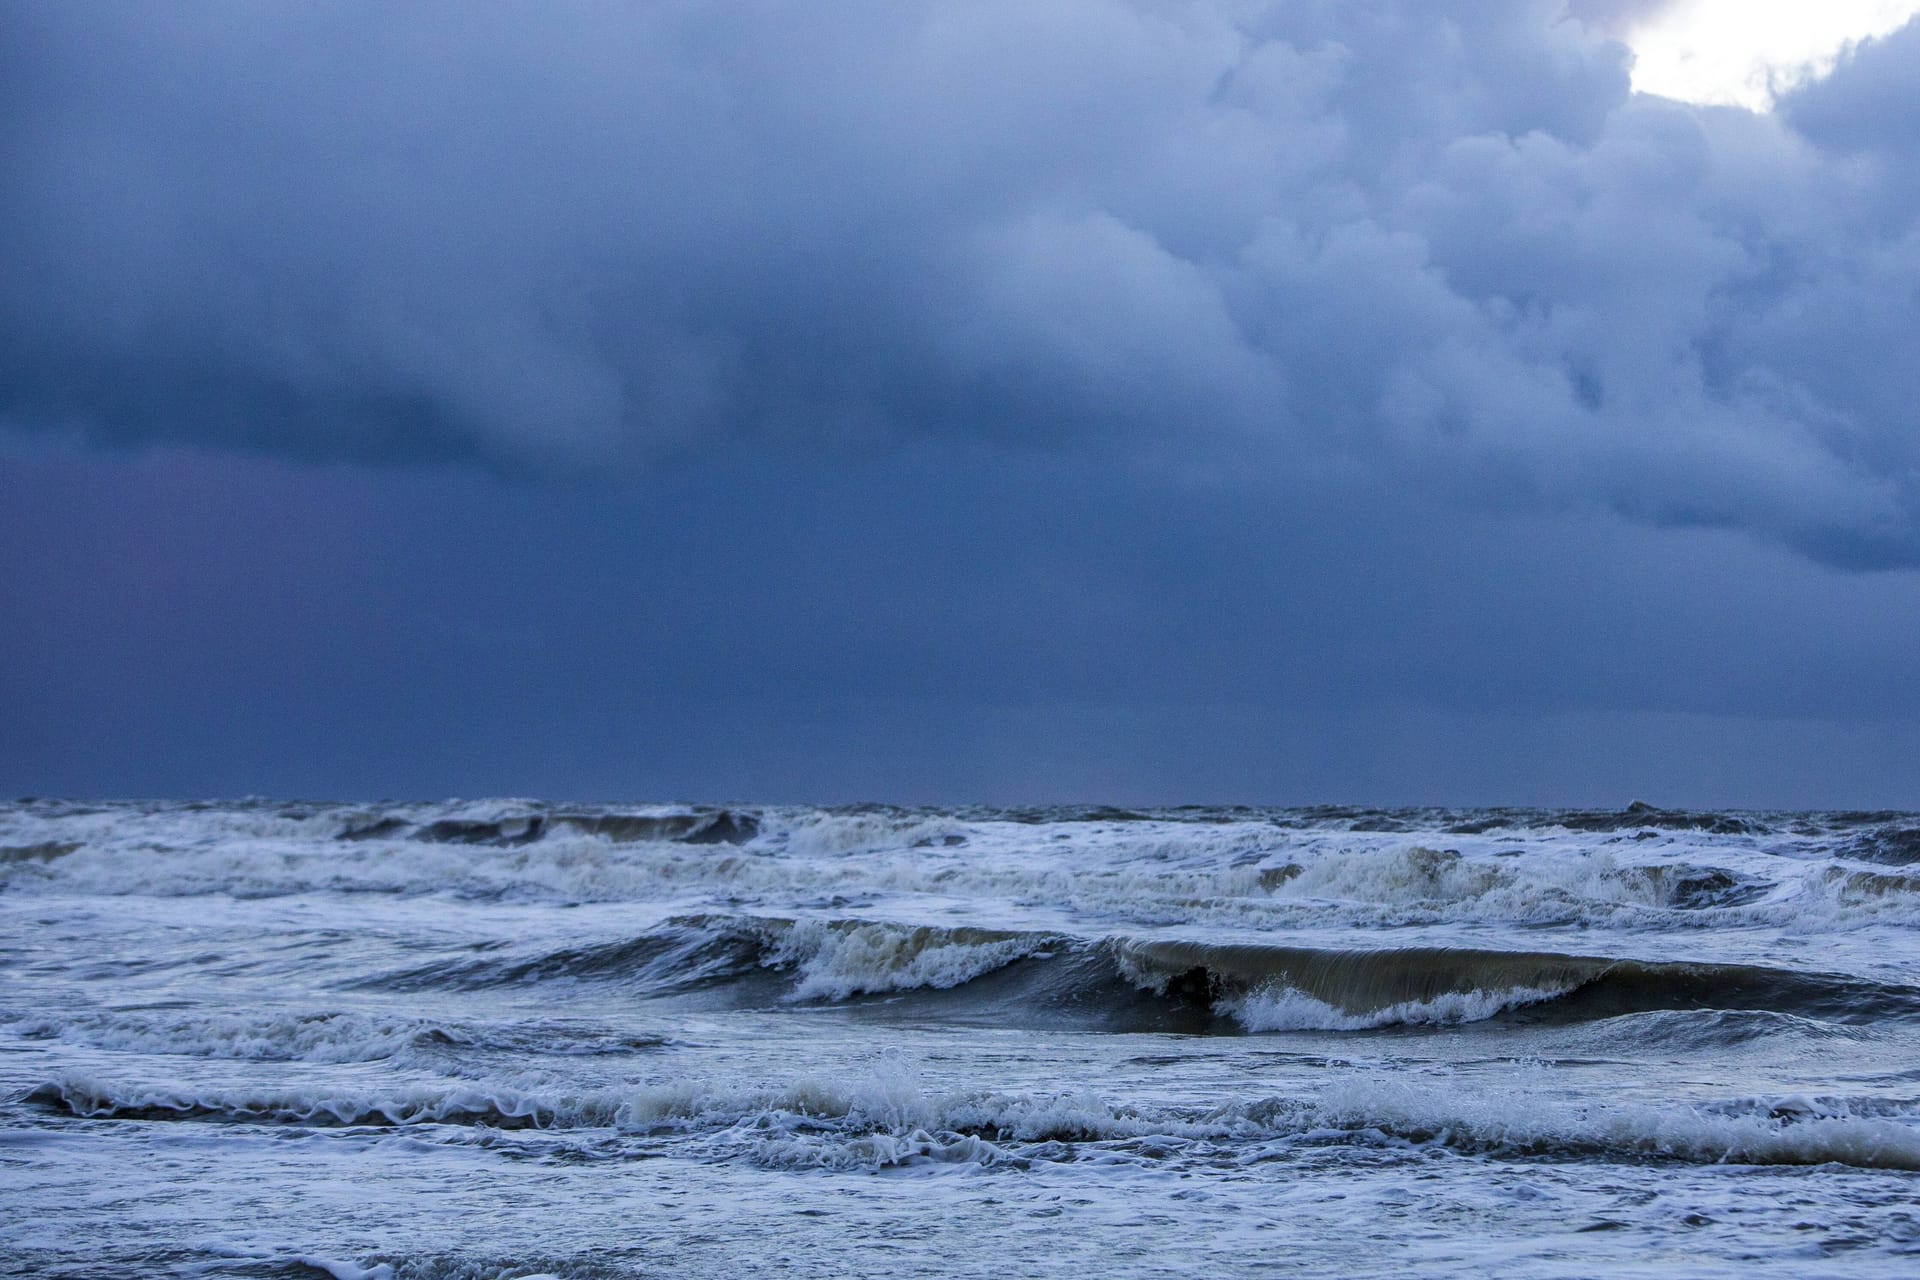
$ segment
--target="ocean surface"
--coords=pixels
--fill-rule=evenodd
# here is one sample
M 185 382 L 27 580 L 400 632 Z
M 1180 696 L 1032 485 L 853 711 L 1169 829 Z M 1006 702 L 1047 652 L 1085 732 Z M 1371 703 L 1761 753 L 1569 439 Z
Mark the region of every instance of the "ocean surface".
M 20 802 L 0 807 L 0 1270 L 67 1277 L 1163 1276 L 1886 1276 L 1920 1271 L 1920 815 L 1892 814 L 1302 809 L 961 809 L 577 806 L 511 801 L 352 805 Z

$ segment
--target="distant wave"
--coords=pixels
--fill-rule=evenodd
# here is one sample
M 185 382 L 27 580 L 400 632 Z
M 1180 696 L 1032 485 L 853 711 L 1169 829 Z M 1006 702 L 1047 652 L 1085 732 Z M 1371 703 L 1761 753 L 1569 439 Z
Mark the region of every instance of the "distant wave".
M 1903 868 L 1920 854 L 1920 822 L 1903 814 L 1703 815 L 1644 809 L 1597 815 L 1571 811 L 1463 810 L 928 810 L 883 808 L 672 807 L 617 809 L 491 801 L 399 806 L 0 804 L 0 890 L 127 895 L 271 897 L 310 894 L 450 895 L 484 901 L 815 901 L 851 894 L 926 894 L 981 904 L 990 924 L 1003 904 L 1044 903 L 1068 912 L 1146 926 L 1193 924 L 1241 929 L 1448 924 L 1684 929 L 1756 925 L 1815 931 L 1876 923 L 1920 925 L 1920 879 Z
M 534 811 L 495 817 L 447 817 L 414 820 L 391 814 L 350 821 L 334 837 L 346 841 L 398 838 L 443 843 L 513 846 L 531 843 L 552 834 L 569 833 L 598 837 L 617 843 L 672 842 L 691 844 L 744 844 L 759 834 L 759 818 L 751 813 L 719 809 L 702 809 L 683 812 L 649 813 Z

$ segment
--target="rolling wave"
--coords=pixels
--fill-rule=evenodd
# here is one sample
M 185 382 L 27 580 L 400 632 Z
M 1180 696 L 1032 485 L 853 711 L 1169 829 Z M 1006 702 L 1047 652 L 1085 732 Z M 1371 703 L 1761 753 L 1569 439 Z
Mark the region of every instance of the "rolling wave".
M 1887 1019 L 1920 1020 L 1920 987 L 1762 966 L 1449 947 L 1322 948 L 1129 937 L 1075 938 L 1060 934 L 877 922 L 708 915 L 680 918 L 631 938 L 534 954 L 463 957 L 369 979 L 363 986 L 393 990 L 468 989 L 564 982 L 617 983 L 647 998 L 716 991 L 740 1004 L 913 1002 L 903 1014 L 964 1022 L 1033 1026 L 1064 1018 L 1099 1030 L 1208 1032 L 1307 1030 L 1335 1031 L 1478 1022 L 1511 1014 L 1534 1021 L 1581 1022 L 1661 1010 L 1758 1011 L 1844 1025 Z
M 1121 969 L 1139 984 L 1190 999 L 1202 997 L 1262 1020 L 1281 997 L 1296 997 L 1295 1009 L 1304 1013 L 1312 1002 L 1332 1012 L 1321 1030 L 1400 1023 L 1476 1021 L 1530 1005 L 1541 1019 L 1585 1021 L 1643 1011 L 1684 1009 L 1761 1010 L 1841 1023 L 1920 1017 L 1920 987 L 1877 983 L 1844 975 L 1800 972 L 1761 966 L 1636 960 L 1542 952 L 1495 951 L 1445 947 L 1327 949 L 1169 941 L 1116 943 Z
M 1078 1159 L 1089 1147 L 1158 1160 L 1179 1152 L 1228 1161 L 1267 1154 L 1271 1147 L 1375 1146 L 1438 1149 L 1502 1159 L 1593 1159 L 1761 1165 L 1833 1165 L 1920 1171 L 1920 1116 L 1871 1107 L 1857 1115 L 1847 1099 L 1766 1098 L 1575 1105 L 1516 1081 L 1411 1083 L 1381 1072 L 1341 1074 L 1310 1094 L 1238 1100 L 1207 1106 L 1115 1104 L 1087 1096 L 925 1091 L 901 1075 L 878 1073 L 854 1082 L 800 1081 L 783 1088 L 734 1089 L 685 1080 L 646 1088 L 565 1093 L 481 1085 L 395 1087 L 357 1092 L 167 1088 L 72 1077 L 45 1082 L 21 1101 L 79 1120 L 137 1120 L 337 1128 L 592 1131 L 633 1141 L 636 1156 L 679 1147 L 702 1156 L 790 1168 L 853 1168 L 956 1161 L 991 1165 Z

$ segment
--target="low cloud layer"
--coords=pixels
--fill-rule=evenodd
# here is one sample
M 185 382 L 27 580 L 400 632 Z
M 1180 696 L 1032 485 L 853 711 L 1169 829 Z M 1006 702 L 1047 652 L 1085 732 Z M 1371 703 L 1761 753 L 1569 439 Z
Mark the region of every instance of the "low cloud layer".
M 1275 482 L 1332 473 L 1483 508 L 1604 508 L 1641 523 L 1728 526 L 1849 567 L 1920 564 L 1920 292 L 1920 23 L 1860 49 L 1769 117 L 1631 96 L 1628 52 L 1605 28 L 1633 5 L 1352 0 L 1156 3 L 1098 0 L 497 6 L 103 6 L 11 4 L 0 21 L 0 414 L 13 427 L 331 458 L 472 460 L 504 470 L 567 474 L 768 445 L 864 451 L 929 437 Z

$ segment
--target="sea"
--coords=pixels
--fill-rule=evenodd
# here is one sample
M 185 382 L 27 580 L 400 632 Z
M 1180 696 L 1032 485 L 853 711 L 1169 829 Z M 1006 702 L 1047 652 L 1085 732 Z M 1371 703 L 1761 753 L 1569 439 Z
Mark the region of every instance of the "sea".
M 1913 814 L 1356 808 L 966 808 L 578 805 L 518 800 L 323 805 L 254 799 L 215 803 L 25 800 L 0 806 L 0 1271 L 17 1276 L 399 1278 L 858 1276 L 1920 1276 L 1920 817 Z

